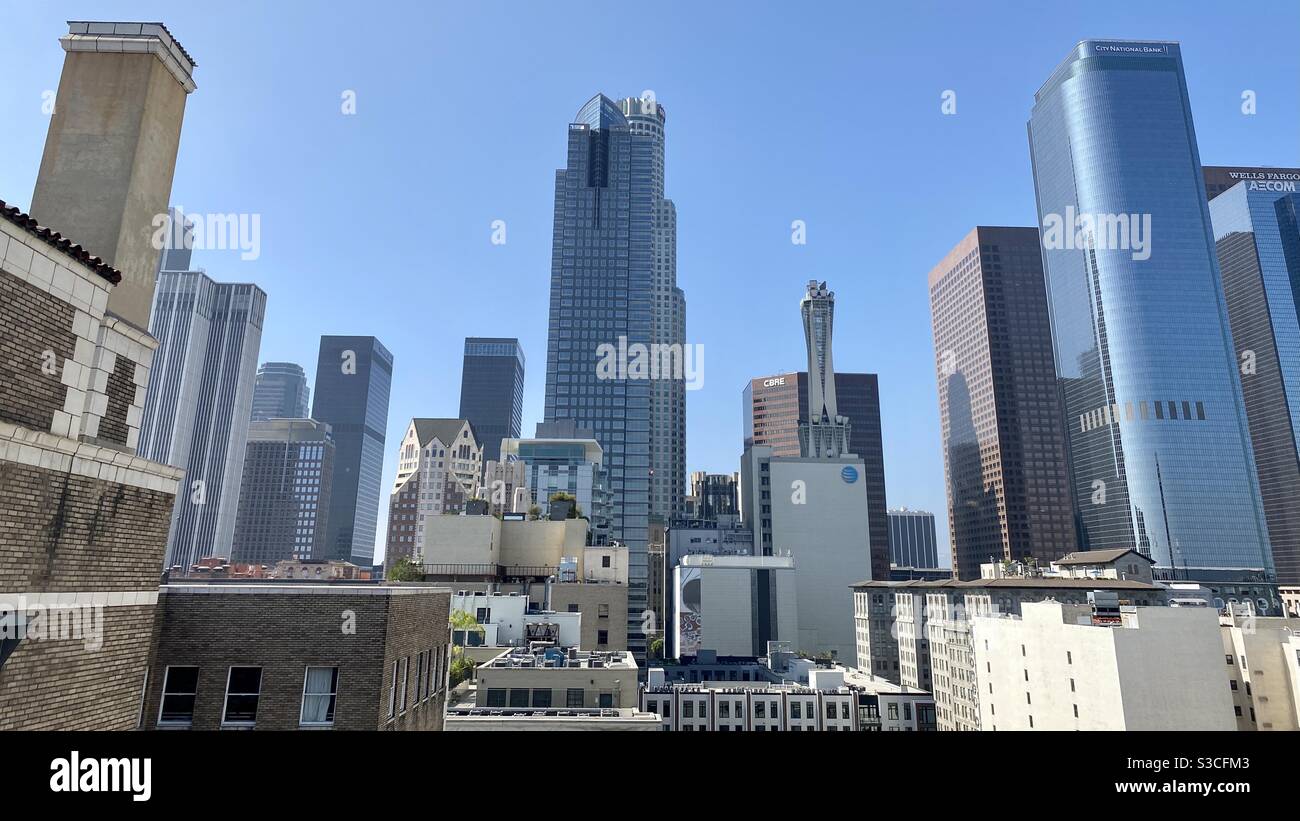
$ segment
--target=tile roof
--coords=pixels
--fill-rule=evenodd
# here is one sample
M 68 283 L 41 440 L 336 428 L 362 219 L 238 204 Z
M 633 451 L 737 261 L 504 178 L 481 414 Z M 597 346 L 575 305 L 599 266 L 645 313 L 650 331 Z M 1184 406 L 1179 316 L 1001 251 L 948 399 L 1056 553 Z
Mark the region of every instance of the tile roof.
M 16 207 L 10 206 L 4 201 L 0 199 L 0 217 L 30 233 L 50 246 L 77 260 L 113 284 L 119 283 L 122 278 L 122 273 L 78 244 L 50 229 L 40 225 L 37 221 Z
M 1139 557 L 1153 564 L 1154 560 L 1130 548 L 1084 551 L 1074 552 L 1052 562 L 1056 564 L 1065 565 L 1102 564 L 1109 563 L 1129 553 L 1133 553 Z

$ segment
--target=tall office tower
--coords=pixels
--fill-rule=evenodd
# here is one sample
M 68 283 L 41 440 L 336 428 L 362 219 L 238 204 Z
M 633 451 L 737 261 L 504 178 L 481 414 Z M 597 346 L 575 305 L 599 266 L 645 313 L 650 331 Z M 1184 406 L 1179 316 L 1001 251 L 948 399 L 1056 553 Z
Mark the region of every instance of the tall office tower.
M 413 418 L 399 446 L 397 472 L 389 503 L 385 559 L 386 565 L 399 558 L 422 560 L 426 553 L 423 548 L 426 518 L 465 511 L 467 500 L 478 498 L 483 475 L 482 448 L 470 423 L 463 419 L 435 418 Z
M 156 252 L 148 243 L 152 215 L 166 210 L 186 92 L 193 90 L 192 63 L 161 24 L 71 22 L 62 44 L 67 53 L 33 202 L 36 219 L 0 201 L 0 445 L 0 550 L 0 587 L 9 609 L 0 643 L 0 730 L 128 730 L 137 727 L 151 653 L 159 576 L 181 471 L 137 456 L 140 418 L 158 342 L 144 331 L 153 294 Z M 12 618 L 14 593 L 47 606 L 44 633 L 29 632 L 36 623 Z
M 868 373 L 837 373 L 833 374 L 838 412 L 849 420 L 849 451 L 864 462 L 863 480 L 867 491 L 871 553 L 872 578 L 883 579 L 888 577 L 890 559 L 879 390 L 877 374 Z M 775 456 L 800 456 L 799 425 L 809 419 L 808 372 L 796 372 L 755 379 L 744 388 L 743 405 L 744 448 L 756 445 L 771 446 Z
M 482 448 L 484 462 L 499 460 L 501 439 L 519 437 L 521 432 L 525 366 L 524 352 L 516 338 L 482 338 L 470 337 L 465 340 L 462 372 L 459 417 L 469 421 Z
M 1239 376 L 1225 304 L 1179 47 L 1175 42 L 1081 41 L 1037 94 L 1029 129 L 1057 372 L 1062 389 L 1073 490 L 1084 548 L 1136 548 L 1169 572 L 1209 570 L 1217 577 L 1249 570 L 1271 574 L 1271 560 Z
M 254 422 L 280 418 L 302 419 L 308 417 L 309 399 L 309 389 L 303 368 L 295 363 L 283 362 L 266 362 L 259 367 L 253 393 L 251 418 Z
M 738 496 L 739 474 L 714 474 L 698 471 L 690 474 L 691 496 L 696 499 L 696 509 L 694 518 L 703 519 L 714 519 L 720 515 L 739 515 L 739 501 Z
M 980 226 L 968 233 L 928 275 L 947 488 L 951 554 L 957 579 L 979 579 L 981 562 L 1037 558 L 1042 564 L 1077 549 L 1076 530 L 1072 511 L 1064 438 L 1037 229 Z
M 593 431 L 604 452 L 613 500 L 610 538 L 626 543 L 629 553 L 628 647 L 642 658 L 646 649 L 640 619 L 647 606 L 647 532 L 650 510 L 652 383 L 621 360 L 616 368 L 600 367 L 613 356 L 624 360 L 632 345 L 649 346 L 653 341 L 654 281 L 659 192 L 655 172 L 661 141 L 640 131 L 634 134 L 619 104 L 599 93 L 582 107 L 568 130 L 567 164 L 556 175 L 544 420 L 570 420 Z
M 1231 329 L 1239 370 L 1265 519 L 1278 582 L 1289 585 L 1300 584 L 1300 316 L 1300 171 L 1291 170 L 1292 180 L 1245 180 L 1215 197 L 1209 205 Z
M 891 563 L 899 567 L 922 568 L 939 568 L 935 517 L 933 513 L 901 508 L 887 511 Z
M 140 453 L 148 458 L 186 469 L 186 473 L 173 513 L 165 567 L 188 568 L 201 557 L 230 556 L 239 499 L 251 404 L 267 296 L 256 284 L 216 283 L 201 272 L 160 271 L 149 330 L 157 340 L 152 383 L 144 405 L 140 434 Z
M 277 418 L 250 422 L 231 560 L 238 562 L 273 565 L 280 560 L 309 560 L 317 558 L 324 546 L 334 458 L 334 445 L 327 425 L 307 418 Z
M 323 558 L 347 561 L 363 566 L 372 565 L 377 531 L 387 419 L 393 367 L 393 355 L 374 336 L 322 336 L 318 355 L 312 419 L 329 424 L 335 445 L 335 460 Z
M 812 458 L 852 455 L 849 449 L 850 420 L 838 413 L 832 351 L 834 304 L 834 293 L 828 290 L 825 282 L 814 281 L 808 283 L 807 292 L 800 304 L 808 361 L 808 415 L 800 421 L 799 432 L 801 455 Z
M 1203 166 L 1202 170 L 1208 199 L 1212 200 L 1240 182 L 1249 181 L 1260 183 L 1285 183 L 1300 184 L 1300 168 L 1274 167 L 1224 166 Z
M 685 297 L 676 280 L 676 213 L 673 201 L 664 197 L 664 154 L 666 113 L 658 101 L 648 98 L 624 98 L 619 102 L 633 138 L 644 138 L 652 142 L 652 213 L 653 257 L 651 284 L 651 340 L 663 350 L 683 351 L 685 343 Z M 651 382 L 650 471 L 649 507 L 651 517 L 666 523 L 685 514 L 684 499 L 686 493 L 685 384 L 683 379 L 663 375 Z

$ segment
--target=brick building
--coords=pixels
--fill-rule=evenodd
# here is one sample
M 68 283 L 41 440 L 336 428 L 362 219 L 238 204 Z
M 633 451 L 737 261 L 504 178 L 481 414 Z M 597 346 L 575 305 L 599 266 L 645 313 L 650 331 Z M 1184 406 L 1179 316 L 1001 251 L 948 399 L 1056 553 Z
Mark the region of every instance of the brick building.
M 241 729 L 442 730 L 449 662 L 449 590 L 432 586 L 337 583 L 250 582 L 167 584 L 161 588 L 157 613 L 157 651 L 150 672 L 142 724 L 143 728 Z
M 149 229 L 152 216 L 166 211 L 187 95 L 194 90 L 193 61 L 162 24 L 71 22 L 61 41 L 66 57 L 29 216 L 0 201 L 0 497 L 6 505 L 0 520 L 0 729 L 60 730 L 129 729 L 137 726 L 149 657 L 161 563 L 180 471 L 136 456 L 143 405 L 157 342 L 146 333 L 157 258 Z

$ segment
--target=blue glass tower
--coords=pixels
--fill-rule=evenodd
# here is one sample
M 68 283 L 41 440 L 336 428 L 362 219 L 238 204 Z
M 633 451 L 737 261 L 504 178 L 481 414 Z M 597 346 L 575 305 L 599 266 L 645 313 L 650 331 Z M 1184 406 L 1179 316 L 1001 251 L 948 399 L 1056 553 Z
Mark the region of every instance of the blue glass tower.
M 651 381 L 644 379 L 614 378 L 599 369 L 603 349 L 625 352 L 634 345 L 652 343 L 652 280 L 654 257 L 656 142 L 652 134 L 633 133 L 620 105 L 600 93 L 583 105 L 568 130 L 567 165 L 556 173 L 544 421 L 573 420 L 578 426 L 591 429 L 604 450 L 606 473 L 612 497 L 610 537 L 626 544 L 629 552 L 628 649 L 643 656 L 646 642 L 640 619 L 647 606 L 647 553 L 649 506 Z M 621 368 L 613 376 L 628 376 Z
M 1300 584 L 1300 315 L 1300 184 L 1295 180 L 1264 180 L 1242 181 L 1210 201 L 1210 211 L 1241 378 L 1273 560 L 1280 584 Z
M 335 442 L 335 455 L 325 543 L 319 558 L 349 561 L 362 566 L 372 565 L 377 529 L 386 431 L 394 356 L 373 336 L 322 336 L 319 349 L 312 418 L 329 425 Z
M 1272 571 L 1270 553 L 1181 58 L 1176 42 L 1081 41 L 1037 93 L 1028 128 L 1042 238 L 1056 368 L 1065 407 L 1068 453 L 1082 542 L 1087 549 L 1135 548 L 1176 573 L 1203 569 Z

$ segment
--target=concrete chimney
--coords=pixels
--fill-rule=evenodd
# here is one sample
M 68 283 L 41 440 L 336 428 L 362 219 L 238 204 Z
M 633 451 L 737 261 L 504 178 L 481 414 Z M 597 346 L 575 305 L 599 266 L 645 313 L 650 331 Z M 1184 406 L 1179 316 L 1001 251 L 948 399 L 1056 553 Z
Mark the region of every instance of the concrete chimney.
M 107 311 L 143 330 L 148 328 L 159 254 L 153 237 L 168 208 L 187 95 L 196 88 L 192 75 L 195 63 L 162 23 L 69 22 L 69 33 L 59 39 L 66 56 L 29 215 L 43 225 L 66 236 L 123 273 L 123 279 L 110 293 Z

